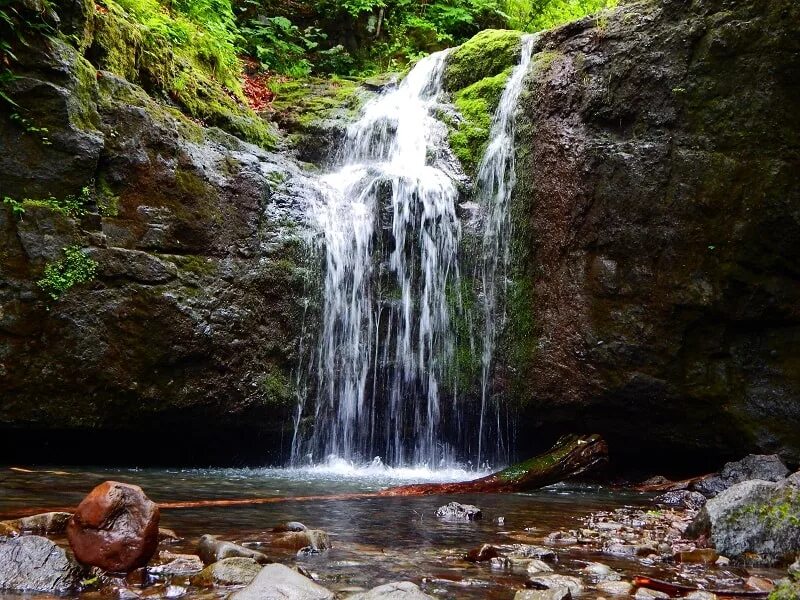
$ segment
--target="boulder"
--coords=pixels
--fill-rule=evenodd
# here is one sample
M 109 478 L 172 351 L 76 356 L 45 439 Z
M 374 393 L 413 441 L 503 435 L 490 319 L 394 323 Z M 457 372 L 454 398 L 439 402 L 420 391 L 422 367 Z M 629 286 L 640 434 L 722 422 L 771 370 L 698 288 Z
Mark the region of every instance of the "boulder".
M 70 544 L 79 562 L 113 572 L 129 572 L 146 565 L 157 549 L 159 514 L 158 506 L 150 500 L 138 486 L 111 481 L 107 481 L 94 488 L 80 504 L 66 528 Z
M 685 508 L 692 510 L 699 510 L 706 503 L 706 497 L 699 492 L 687 490 L 676 490 L 669 491 L 654 498 L 654 503 L 670 506 Z
M 740 461 L 728 462 L 718 474 L 707 477 L 693 484 L 693 489 L 707 497 L 712 498 L 733 485 L 749 480 L 759 480 L 776 482 L 785 479 L 790 473 L 789 469 L 785 466 L 779 457 L 774 455 L 749 455 Z
M 265 554 L 228 541 L 220 540 L 216 536 L 207 534 L 200 537 L 198 548 L 198 553 L 204 564 L 208 565 L 227 558 L 239 557 L 246 558 L 250 558 L 261 564 L 266 564 L 272 562 Z
M 633 587 L 632 583 L 625 581 L 603 581 L 597 584 L 597 591 L 611 595 L 629 595 Z
M 446 521 L 454 521 L 461 522 L 478 520 L 482 518 L 482 514 L 481 509 L 473 505 L 466 505 L 455 502 L 451 502 L 438 508 L 435 514 L 436 517 Z
M 210 587 L 216 585 L 246 585 L 252 582 L 261 570 L 262 566 L 252 558 L 238 557 L 233 557 L 220 560 L 207 566 L 191 580 L 194 585 Z
M 0 544 L 0 590 L 57 594 L 64 594 L 75 590 L 79 586 L 84 570 L 70 554 L 50 540 L 37 536 L 23 536 Z
M 158 557 L 165 562 L 159 565 L 150 568 L 149 572 L 153 574 L 172 576 L 180 576 L 193 575 L 203 570 L 204 564 L 199 556 L 190 554 L 174 554 L 170 552 L 161 552 Z
M 736 484 L 712 498 L 698 514 L 687 529 L 686 534 L 691 537 L 705 536 L 712 542 L 719 553 L 734 559 L 747 557 L 749 561 L 755 560 L 767 564 L 790 562 L 800 550 L 800 490 L 787 481 L 777 483 L 759 480 L 753 480 Z
M 346 600 L 433 600 L 433 597 L 425 593 L 414 583 L 407 581 L 389 583 L 373 588 L 365 592 L 358 593 L 348 596 Z
M 228 600 L 333 600 L 333 593 L 297 572 L 283 565 L 275 563 L 263 567 L 253 581 L 244 589 L 230 595 Z

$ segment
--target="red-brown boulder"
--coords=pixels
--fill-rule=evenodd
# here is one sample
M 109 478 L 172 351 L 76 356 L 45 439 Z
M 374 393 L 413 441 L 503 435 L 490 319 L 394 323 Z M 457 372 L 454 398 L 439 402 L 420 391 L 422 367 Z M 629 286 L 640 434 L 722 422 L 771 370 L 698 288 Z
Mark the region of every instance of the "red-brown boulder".
M 78 507 L 67 528 L 67 533 L 71 548 L 79 562 L 113 572 L 126 573 L 146 565 L 157 549 L 158 539 L 159 510 L 157 505 L 149 499 L 138 486 L 111 481 L 106 481 L 93 489 Z

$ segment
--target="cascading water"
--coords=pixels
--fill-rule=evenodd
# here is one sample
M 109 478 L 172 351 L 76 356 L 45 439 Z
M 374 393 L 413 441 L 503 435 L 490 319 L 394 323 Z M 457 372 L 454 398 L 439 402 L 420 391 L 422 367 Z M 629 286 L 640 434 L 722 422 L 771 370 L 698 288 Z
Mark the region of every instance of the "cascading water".
M 319 340 L 307 369 L 314 380 L 315 398 L 310 407 L 302 394 L 297 406 L 291 463 L 298 465 L 330 458 L 365 464 L 377 456 L 390 465 L 426 465 L 437 468 L 455 459 L 457 446 L 470 445 L 474 454 L 475 426 L 464 432 L 463 407 L 457 406 L 453 312 L 460 309 L 461 277 L 457 260 L 461 230 L 456 211 L 459 193 L 445 126 L 434 115 L 441 101 L 446 51 L 421 59 L 397 88 L 382 94 L 366 105 L 359 120 L 351 125 L 337 155 L 338 169 L 320 178 L 324 200 L 314 206 L 325 275 Z M 503 457 L 498 403 L 494 402 L 497 424 L 491 427 L 487 417 L 492 401 L 489 385 L 496 337 L 504 319 L 499 307 L 504 296 L 510 227 L 508 204 L 514 185 L 514 112 L 531 59 L 532 37 L 523 37 L 521 59 L 509 78 L 493 120 L 490 142 L 478 171 L 474 189 L 484 212 L 484 231 L 479 269 L 483 300 L 482 376 L 476 455 L 466 456 L 477 465 Z M 491 456 L 484 443 L 495 432 L 498 440 Z
M 313 416 L 314 427 L 310 435 L 295 435 L 293 463 L 336 455 L 346 460 L 366 461 L 377 455 L 391 464 L 441 464 L 451 453 L 440 432 L 442 412 L 441 388 L 452 360 L 454 346 L 448 296 L 458 286 L 459 272 L 456 258 L 461 229 L 455 212 L 458 190 L 443 158 L 447 130 L 431 114 L 438 102 L 446 51 L 421 59 L 396 90 L 380 95 L 366 106 L 360 119 L 350 127 L 339 153 L 340 169 L 322 178 L 326 200 L 316 208 L 317 225 L 324 235 L 325 274 L 321 333 L 316 354 L 317 395 Z M 298 408 L 297 427 L 301 426 L 304 406 Z
M 490 383 L 497 336 L 505 321 L 505 311 L 501 304 L 507 292 L 507 271 L 510 260 L 511 223 L 509 202 L 516 183 L 515 162 L 515 114 L 520 94 L 530 66 L 534 36 L 523 36 L 520 60 L 513 70 L 503 92 L 493 119 L 488 146 L 478 167 L 476 183 L 476 197 L 484 211 L 482 250 L 480 273 L 483 302 L 483 348 L 481 356 L 481 396 L 477 464 L 481 464 L 488 454 L 484 442 L 493 437 L 496 446 L 491 450 L 494 457 L 504 456 L 500 404 L 490 398 Z M 487 420 L 491 403 L 494 409 L 494 422 L 490 428 Z

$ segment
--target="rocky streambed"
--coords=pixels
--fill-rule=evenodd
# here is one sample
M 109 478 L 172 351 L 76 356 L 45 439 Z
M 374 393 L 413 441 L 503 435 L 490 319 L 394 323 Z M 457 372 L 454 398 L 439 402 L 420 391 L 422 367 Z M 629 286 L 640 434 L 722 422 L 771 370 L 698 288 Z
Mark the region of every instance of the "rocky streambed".
M 752 457 L 729 465 L 715 477 L 677 482 L 653 478 L 635 489 L 561 484 L 533 494 L 494 494 L 442 497 L 293 501 L 292 497 L 349 491 L 370 492 L 395 482 L 389 477 L 349 478 L 325 472 L 266 470 L 234 471 L 3 471 L 2 517 L 35 510 L 34 497 L 42 506 L 75 503 L 100 479 L 139 481 L 154 501 L 272 496 L 281 501 L 269 505 L 158 511 L 145 494 L 127 486 L 102 485 L 94 491 L 74 515 L 59 512 L 0 523 L 0 598 L 63 595 L 83 598 L 368 598 L 475 598 L 561 600 L 568 597 L 648 599 L 674 597 L 711 600 L 715 597 L 797 597 L 786 568 L 800 548 L 797 477 L 773 457 Z M 88 530 L 99 538 L 81 548 L 80 539 Z

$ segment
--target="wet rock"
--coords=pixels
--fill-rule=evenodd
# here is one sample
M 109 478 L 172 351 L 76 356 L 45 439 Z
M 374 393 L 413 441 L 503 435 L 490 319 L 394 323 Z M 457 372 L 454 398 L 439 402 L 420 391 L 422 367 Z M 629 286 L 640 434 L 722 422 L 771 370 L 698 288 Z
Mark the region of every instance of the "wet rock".
M 80 562 L 112 572 L 128 572 L 146 565 L 155 552 L 158 544 L 159 509 L 156 504 L 149 500 L 140 487 L 112 481 L 107 481 L 94 488 L 80 504 L 68 525 L 67 534 L 73 551 Z
M 674 559 L 680 563 L 689 563 L 712 564 L 718 560 L 719 554 L 714 549 L 706 548 L 697 548 L 697 549 L 685 551 L 680 551 L 675 554 Z
M 537 559 L 531 559 L 528 563 L 526 571 L 530 574 L 535 574 L 552 572 L 554 570 L 548 564 L 541 560 Z
M 160 552 L 159 559 L 166 561 L 162 564 L 150 568 L 149 572 L 155 574 L 173 576 L 192 575 L 198 573 L 204 569 L 204 564 L 199 556 L 190 554 L 175 554 L 168 552 Z
M 633 597 L 637 600 L 664 600 L 670 598 L 670 596 L 663 592 L 643 587 L 639 587 Z
M 171 544 L 179 542 L 183 539 L 174 531 L 170 529 L 160 527 L 158 532 L 158 536 L 159 542 L 167 544 Z
M 786 482 L 773 483 L 766 481 L 754 480 L 736 484 L 711 499 L 694 519 L 686 532 L 689 537 L 708 537 L 718 552 L 733 559 L 742 558 L 746 555 L 749 561 L 755 560 L 768 564 L 791 561 L 800 550 L 800 490 Z
M 588 574 L 595 577 L 598 581 L 609 580 L 617 580 L 621 577 L 610 567 L 602 563 L 590 562 L 582 570 Z
M 489 561 L 499 556 L 498 548 L 489 544 L 484 544 L 479 548 L 475 548 L 468 551 L 464 559 L 471 562 L 484 562 Z
M 310 548 L 316 551 L 323 551 L 331 548 L 331 543 L 328 534 L 321 530 L 302 530 L 298 531 L 288 531 L 279 534 L 272 538 L 271 545 L 275 547 L 284 548 L 298 551 L 304 548 Z
M 256 576 L 261 570 L 262 566 L 252 558 L 236 557 L 231 557 L 220 560 L 205 567 L 199 574 L 192 578 L 192 583 L 195 585 L 209 587 L 215 585 L 246 585 L 253 581 Z
M 347 597 L 347 600 L 434 600 L 433 596 L 426 594 L 414 583 L 407 581 L 401 582 L 394 582 L 375 587 L 365 592 L 354 594 Z
M 545 574 L 543 575 L 537 575 L 532 577 L 526 582 L 526 586 L 536 589 L 540 589 L 567 588 L 572 596 L 577 596 L 583 591 L 584 587 L 582 580 L 578 577 L 554 574 Z
M 206 534 L 200 538 L 198 546 L 198 553 L 204 564 L 208 565 L 224 559 L 237 557 L 250 558 L 261 564 L 266 564 L 272 562 L 265 554 L 228 541 L 219 540 L 217 536 Z
M 474 521 L 482 518 L 482 514 L 481 509 L 473 505 L 464 505 L 454 501 L 440 507 L 436 511 L 435 516 L 443 520 L 450 521 Z
M 279 525 L 273 528 L 273 532 L 297 532 L 306 531 L 308 528 L 303 524 L 299 522 L 291 521 L 286 523 Z
M 596 585 L 598 591 L 612 595 L 629 595 L 633 587 L 632 583 L 625 581 L 602 581 Z
M 695 590 L 683 597 L 687 600 L 717 600 L 718 596 L 714 593 L 703 590 Z
M 569 588 L 561 586 L 542 590 L 530 589 L 517 591 L 514 597 L 514 600 L 570 600 L 571 596 Z
M 749 576 L 745 582 L 745 585 L 755 590 L 765 592 L 771 592 L 775 587 L 775 583 L 771 580 L 763 577 L 753 576 Z
M 540 559 L 546 562 L 557 562 L 557 555 L 555 551 L 548 548 L 526 544 L 514 544 L 509 546 L 502 546 L 502 549 L 507 552 L 508 557 L 519 557 Z
M 548 564 L 543 561 L 537 559 L 523 558 L 511 556 L 505 557 L 499 556 L 491 559 L 490 563 L 492 569 L 506 571 L 524 571 L 530 574 L 552 572 L 553 570 Z
M 0 590 L 37 592 L 59 594 L 71 592 L 79 586 L 84 570 L 65 550 L 46 538 L 32 535 L 16 538 L 0 544 Z
M 670 491 L 658 496 L 654 500 L 655 503 L 669 506 L 675 506 L 685 508 L 692 510 L 699 510 L 705 503 L 707 499 L 704 495 L 698 492 L 687 490 Z
M 788 469 L 777 455 L 749 455 L 740 461 L 728 462 L 718 474 L 705 478 L 692 486 L 694 490 L 709 498 L 713 497 L 734 485 L 749 480 L 761 480 L 775 482 L 785 479 L 790 473 Z
M 297 572 L 281 564 L 271 564 L 262 568 L 254 580 L 244 589 L 229 596 L 229 600 L 333 600 L 333 593 Z
M 65 512 L 48 512 L 13 520 L 9 520 L 0 522 L 0 536 L 16 536 L 24 532 L 42 535 L 63 533 L 66 529 L 67 525 L 73 514 Z
M 188 591 L 186 587 L 175 585 L 170 585 L 165 589 L 164 593 L 164 597 L 170 599 L 179 598 L 185 595 Z

